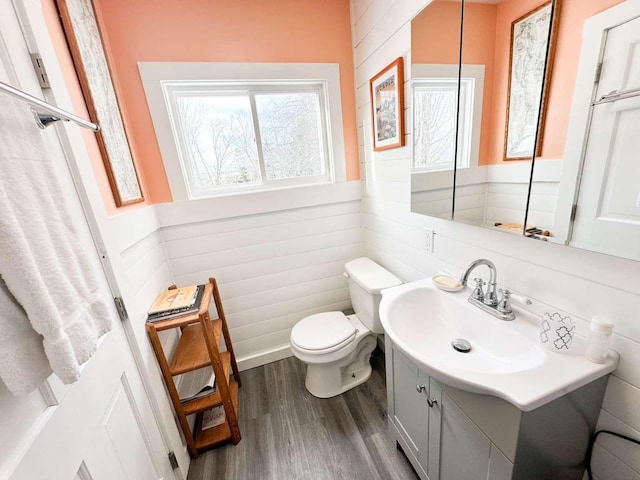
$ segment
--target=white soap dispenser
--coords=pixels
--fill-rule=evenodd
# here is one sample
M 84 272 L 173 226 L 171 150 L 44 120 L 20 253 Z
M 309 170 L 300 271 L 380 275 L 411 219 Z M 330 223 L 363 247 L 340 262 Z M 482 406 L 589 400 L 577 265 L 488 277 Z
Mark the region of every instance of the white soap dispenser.
M 596 363 L 604 363 L 606 360 L 613 329 L 613 323 L 607 319 L 598 316 L 594 316 L 591 321 L 589 334 L 585 353 L 585 357 L 589 360 Z

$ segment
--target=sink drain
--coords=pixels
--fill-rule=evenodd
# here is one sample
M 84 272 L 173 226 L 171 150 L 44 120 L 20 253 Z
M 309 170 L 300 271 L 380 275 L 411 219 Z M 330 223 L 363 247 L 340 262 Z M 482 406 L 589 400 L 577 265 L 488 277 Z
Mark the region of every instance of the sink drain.
M 457 351 L 462 353 L 466 353 L 470 352 L 472 348 L 470 342 L 469 343 L 466 339 L 459 338 L 454 340 L 451 343 L 452 347 Z

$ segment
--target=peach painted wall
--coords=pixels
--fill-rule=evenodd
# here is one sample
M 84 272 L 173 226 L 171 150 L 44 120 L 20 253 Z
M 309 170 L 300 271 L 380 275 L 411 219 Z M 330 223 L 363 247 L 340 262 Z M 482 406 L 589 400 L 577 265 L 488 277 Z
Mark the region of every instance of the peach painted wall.
M 421 11 L 411 22 L 411 55 L 412 63 L 421 64 L 457 64 L 459 57 L 459 41 L 460 33 L 459 29 L 461 13 L 461 4 L 444 0 L 435 0 Z
M 443 0 L 437 0 L 428 6 L 411 21 L 411 42 L 412 62 L 419 64 L 457 64 L 459 59 L 459 30 L 461 11 L 460 3 Z M 480 159 L 488 158 L 491 138 L 491 128 L 493 96 L 495 36 L 486 33 L 495 31 L 497 5 L 468 3 L 465 6 L 465 20 L 463 42 L 463 64 L 477 64 L 485 66 L 485 74 L 483 94 L 483 108 L 479 155 Z
M 339 63 L 340 67 L 347 180 L 359 180 L 359 175 L 353 58 L 351 44 L 350 10 L 348 0 L 301 1 L 297 0 L 181 0 L 94 0 L 95 9 L 105 40 L 107 53 L 133 153 L 139 161 L 146 186 L 146 192 L 151 203 L 171 202 L 171 194 L 137 65 L 138 61 L 275 62 L 300 62 Z
M 89 115 L 66 41 L 55 4 L 55 0 L 42 0 L 43 11 L 51 39 L 73 104 L 75 114 L 88 119 Z M 92 166 L 107 213 L 109 215 L 143 207 L 149 204 L 144 178 L 144 174 L 138 164 L 137 169 L 142 190 L 145 195 L 145 201 L 125 207 L 117 208 L 113 196 L 96 138 L 94 133 L 86 129 L 81 129 Z
M 463 51 L 462 64 L 485 65 L 485 71 L 483 97 L 483 107 L 481 125 L 478 165 L 485 165 L 485 159 L 490 158 L 490 149 L 493 130 L 492 119 L 496 103 L 494 96 L 495 86 L 495 49 L 496 37 L 486 32 L 496 32 L 497 10 L 496 5 L 471 3 L 465 5 L 465 14 L 463 42 Z
M 582 36 L 584 21 L 594 15 L 623 2 L 625 0 L 563 0 L 561 10 L 559 29 L 556 47 L 556 55 L 554 63 L 547 114 L 547 121 L 543 143 L 542 157 L 550 159 L 563 158 L 568 124 L 582 43 Z

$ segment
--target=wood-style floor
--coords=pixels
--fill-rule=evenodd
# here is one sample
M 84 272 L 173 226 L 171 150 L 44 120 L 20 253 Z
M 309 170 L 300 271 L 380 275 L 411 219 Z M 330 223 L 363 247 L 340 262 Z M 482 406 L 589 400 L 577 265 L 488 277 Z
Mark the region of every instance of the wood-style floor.
M 305 365 L 294 357 L 242 372 L 242 386 L 239 399 L 239 417 L 242 439 L 238 445 L 226 445 L 205 453 L 191 463 L 188 480 L 270 480 L 342 479 L 355 480 L 418 479 L 404 454 L 398 450 L 388 431 L 386 408 L 386 393 L 383 355 L 379 351 L 372 357 L 373 373 L 368 381 L 342 395 L 329 399 L 318 399 L 309 394 L 304 387 Z

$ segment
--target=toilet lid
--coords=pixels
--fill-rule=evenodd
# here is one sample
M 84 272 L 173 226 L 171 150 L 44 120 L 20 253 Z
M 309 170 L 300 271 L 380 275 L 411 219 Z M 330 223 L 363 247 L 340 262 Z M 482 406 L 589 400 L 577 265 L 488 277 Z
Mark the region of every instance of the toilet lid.
M 291 333 L 291 340 L 299 347 L 306 350 L 326 350 L 346 342 L 356 336 L 356 329 L 343 313 L 335 311 L 316 314 L 306 317 L 294 326 Z

